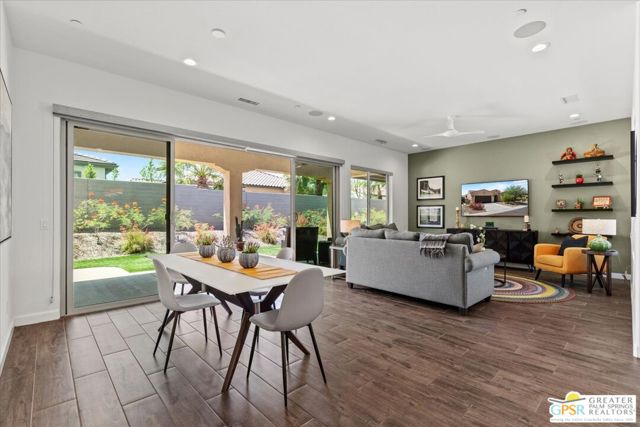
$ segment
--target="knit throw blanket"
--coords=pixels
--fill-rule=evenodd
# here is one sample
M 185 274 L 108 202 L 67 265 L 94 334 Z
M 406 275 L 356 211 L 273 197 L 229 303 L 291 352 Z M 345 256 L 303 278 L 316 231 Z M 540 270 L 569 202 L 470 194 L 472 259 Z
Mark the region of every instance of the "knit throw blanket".
M 419 241 L 420 243 L 420 253 L 425 256 L 433 258 L 441 257 L 445 255 L 445 250 L 446 244 L 450 234 L 438 234 L 420 233 Z

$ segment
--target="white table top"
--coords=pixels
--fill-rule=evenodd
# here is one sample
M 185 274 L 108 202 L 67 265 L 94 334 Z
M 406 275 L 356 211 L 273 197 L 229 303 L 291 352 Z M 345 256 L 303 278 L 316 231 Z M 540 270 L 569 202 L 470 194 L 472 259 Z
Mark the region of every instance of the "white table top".
M 259 279 L 243 274 L 198 261 L 186 258 L 177 254 L 167 254 L 165 255 L 151 255 L 150 258 L 159 260 L 168 268 L 189 277 L 229 295 L 233 295 L 260 289 L 268 288 L 289 283 L 294 275 L 286 276 L 264 280 Z M 260 263 L 300 272 L 310 268 L 320 268 L 324 277 L 344 274 L 343 270 L 334 269 L 289 261 L 260 255 Z

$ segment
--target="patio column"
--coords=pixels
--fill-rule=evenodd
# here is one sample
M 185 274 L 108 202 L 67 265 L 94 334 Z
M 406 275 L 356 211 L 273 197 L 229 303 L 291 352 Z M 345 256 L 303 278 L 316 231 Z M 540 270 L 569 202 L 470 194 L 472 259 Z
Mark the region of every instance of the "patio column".
M 224 200 L 224 216 L 225 232 L 233 238 L 236 238 L 235 231 L 235 217 L 242 218 L 243 202 L 242 180 L 243 170 L 235 170 L 235 169 L 225 173 Z

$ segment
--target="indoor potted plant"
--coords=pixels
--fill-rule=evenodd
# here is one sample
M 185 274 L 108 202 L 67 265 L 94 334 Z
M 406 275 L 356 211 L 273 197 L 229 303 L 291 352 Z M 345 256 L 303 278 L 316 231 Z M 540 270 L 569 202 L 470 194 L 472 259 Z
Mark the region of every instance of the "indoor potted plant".
M 215 248 L 216 236 L 213 230 L 206 228 L 198 228 L 196 235 L 196 244 L 198 247 L 200 256 L 204 258 L 208 258 L 212 257 L 215 253 Z
M 230 236 L 226 235 L 222 239 L 218 247 L 217 255 L 220 262 L 225 263 L 231 262 L 235 259 L 236 253 L 233 240 Z
M 236 248 L 237 250 L 242 252 L 244 248 L 243 233 L 243 221 L 239 221 L 237 215 L 235 218 L 235 229 L 237 241 L 236 242 Z
M 584 179 L 582 174 L 578 173 L 580 174 L 576 174 L 576 176 L 575 180 L 576 184 L 582 184 L 584 183 Z
M 259 256 L 258 251 L 260 246 L 258 242 L 252 241 L 244 244 L 244 250 L 240 253 L 239 257 L 239 261 L 240 265 L 244 268 L 253 268 L 257 266 L 259 260 Z
M 577 199 L 574 206 L 575 206 L 575 209 L 583 209 L 584 204 L 584 200 L 580 198 L 577 198 Z

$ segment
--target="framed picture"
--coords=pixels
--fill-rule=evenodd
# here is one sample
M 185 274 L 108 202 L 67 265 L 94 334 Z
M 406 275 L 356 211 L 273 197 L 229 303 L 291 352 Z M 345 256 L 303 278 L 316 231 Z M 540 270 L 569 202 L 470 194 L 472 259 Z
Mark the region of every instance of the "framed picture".
M 592 201 L 592 206 L 593 208 L 604 209 L 610 209 L 612 206 L 612 197 L 610 196 L 593 196 Z
M 12 233 L 12 206 L 11 202 L 12 192 L 11 170 L 12 166 L 12 105 L 4 78 L 0 70 L 0 112 L 0 242 L 9 239 Z
M 445 176 L 435 176 L 433 177 L 425 177 L 417 179 L 417 200 L 441 200 L 445 198 Z
M 417 228 L 444 228 L 444 205 L 436 205 L 432 206 L 417 206 Z

